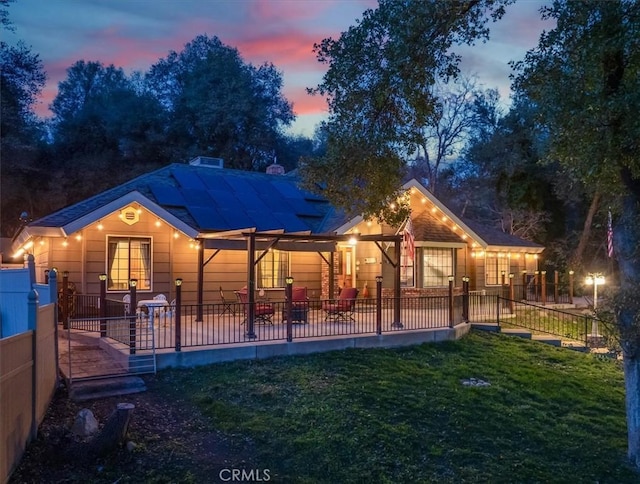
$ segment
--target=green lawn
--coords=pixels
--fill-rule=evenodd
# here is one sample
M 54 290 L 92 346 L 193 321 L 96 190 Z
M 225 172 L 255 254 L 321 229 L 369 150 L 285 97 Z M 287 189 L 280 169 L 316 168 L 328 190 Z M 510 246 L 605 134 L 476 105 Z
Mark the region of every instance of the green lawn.
M 179 399 L 189 399 L 211 418 L 211 425 L 226 432 L 232 439 L 251 442 L 255 454 L 246 468 L 269 469 L 271 482 L 329 483 L 502 482 L 566 482 L 613 483 L 638 482 L 640 478 L 627 467 L 623 376 L 620 363 L 499 334 L 473 333 L 460 341 L 384 350 L 356 350 L 255 361 L 243 361 L 185 370 L 160 371 L 154 384 Z M 491 386 L 469 387 L 461 383 L 471 377 L 489 382 Z

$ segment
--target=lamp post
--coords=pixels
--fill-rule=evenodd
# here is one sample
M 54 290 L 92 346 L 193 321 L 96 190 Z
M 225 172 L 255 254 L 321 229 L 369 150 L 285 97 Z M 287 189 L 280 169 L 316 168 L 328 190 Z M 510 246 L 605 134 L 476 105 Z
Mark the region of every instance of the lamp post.
M 68 287 L 69 279 L 69 271 L 63 271 L 62 294 L 63 298 L 62 303 L 63 325 L 63 329 L 69 329 L 69 285 Z
M 292 286 L 294 278 L 290 276 L 285 277 L 286 287 L 286 307 L 287 329 L 287 341 L 290 342 L 292 341 Z
M 99 309 L 100 323 L 100 333 L 101 337 L 107 337 L 106 308 L 106 286 L 107 274 L 103 273 L 99 275 L 100 287 Z
M 600 273 L 589 273 L 585 280 L 585 284 L 593 286 L 593 301 L 594 317 L 592 321 L 592 337 L 598 337 L 598 324 L 596 318 L 595 318 L 597 310 L 597 300 L 598 294 L 597 289 L 599 285 L 604 285 L 605 281 L 605 277 Z
M 175 321 L 175 348 L 176 352 L 181 351 L 181 292 L 181 288 L 183 281 L 180 277 L 175 279 L 176 293 Z
M 130 279 L 129 283 L 130 289 L 130 299 L 129 314 L 130 318 L 129 323 L 130 327 L 129 328 L 130 333 L 129 340 L 130 354 L 136 354 L 136 310 L 137 304 L 136 297 L 137 279 Z
M 454 315 L 453 292 L 453 288 L 454 276 L 449 274 L 448 279 L 448 290 L 449 312 L 449 327 L 454 327 Z
M 465 322 L 469 323 L 469 283 L 470 279 L 467 275 L 462 277 L 463 297 L 463 318 Z
M 375 277 L 376 285 L 376 332 L 379 336 L 382 332 L 382 288 L 383 276 L 379 275 Z

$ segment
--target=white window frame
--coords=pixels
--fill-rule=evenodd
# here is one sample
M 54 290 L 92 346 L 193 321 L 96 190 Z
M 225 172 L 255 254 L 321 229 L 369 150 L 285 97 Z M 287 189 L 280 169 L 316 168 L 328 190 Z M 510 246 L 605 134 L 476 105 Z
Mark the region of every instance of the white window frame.
M 105 272 L 107 275 L 107 292 L 129 292 L 129 281 L 132 279 L 138 279 L 137 290 L 141 292 L 151 292 L 153 285 L 153 238 L 150 236 L 114 235 L 106 235 L 106 243 Z M 119 286 L 112 285 L 114 271 L 118 271 L 118 269 L 113 267 L 110 244 L 118 239 L 121 241 L 128 240 L 128 245 L 126 249 L 129 255 L 126 268 L 119 271 L 127 271 L 127 278 L 126 283 L 119 279 Z M 130 257 L 131 241 L 137 241 L 149 243 L 149 250 L 148 267 L 145 271 L 144 267 L 142 271 L 148 272 L 148 277 L 140 277 L 140 274 L 131 271 L 131 261 Z

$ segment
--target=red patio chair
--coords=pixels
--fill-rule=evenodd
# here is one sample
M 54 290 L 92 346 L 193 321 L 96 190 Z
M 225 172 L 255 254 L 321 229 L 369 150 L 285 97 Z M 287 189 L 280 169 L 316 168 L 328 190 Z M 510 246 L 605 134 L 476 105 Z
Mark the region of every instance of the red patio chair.
M 308 319 L 309 301 L 307 294 L 307 287 L 292 287 L 292 299 L 291 318 L 292 322 L 298 322 L 307 323 Z M 287 307 L 285 303 L 282 313 L 282 322 L 284 323 L 287 319 Z
M 350 321 L 355 322 L 354 315 L 356 299 L 358 294 L 358 289 L 352 287 L 350 288 L 343 288 L 337 300 L 323 302 L 322 308 L 325 312 L 325 321 L 330 320 L 336 322 L 345 321 L 349 322 Z
M 266 302 L 254 302 L 255 309 L 254 314 L 257 323 L 273 324 L 272 318 L 275 312 L 273 304 Z M 245 318 L 242 324 L 246 323 L 248 315 L 248 295 L 246 286 L 240 290 L 235 292 L 239 302 L 242 306 L 245 316 Z

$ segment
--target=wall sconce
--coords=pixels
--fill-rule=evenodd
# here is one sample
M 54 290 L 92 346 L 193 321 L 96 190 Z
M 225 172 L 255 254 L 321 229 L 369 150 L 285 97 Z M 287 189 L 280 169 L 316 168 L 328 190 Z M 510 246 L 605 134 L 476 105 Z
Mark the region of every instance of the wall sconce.
M 138 280 L 136 279 L 131 279 L 129 283 L 131 288 L 132 286 L 133 288 L 137 287 Z
M 183 282 L 183 279 L 179 278 L 176 278 L 175 281 L 175 286 L 181 286 Z

